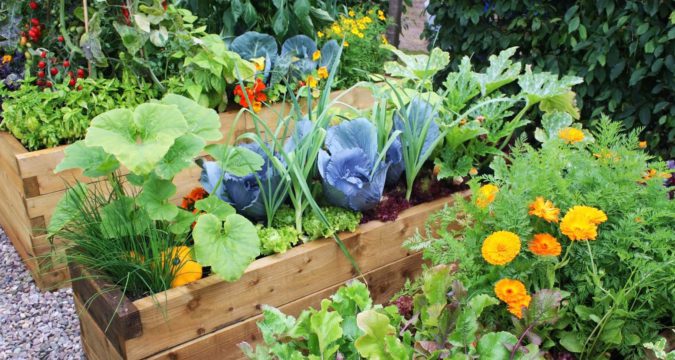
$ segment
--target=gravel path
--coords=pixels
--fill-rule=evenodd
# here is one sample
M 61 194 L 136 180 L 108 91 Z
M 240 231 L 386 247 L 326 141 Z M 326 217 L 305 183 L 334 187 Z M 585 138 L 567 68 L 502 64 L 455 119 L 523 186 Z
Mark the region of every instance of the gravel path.
M 64 289 L 54 292 L 43 293 L 39 291 L 9 240 L 0 227 L 0 359 L 83 359 L 79 335 L 79 325 L 72 299 L 72 293 L 70 289 Z

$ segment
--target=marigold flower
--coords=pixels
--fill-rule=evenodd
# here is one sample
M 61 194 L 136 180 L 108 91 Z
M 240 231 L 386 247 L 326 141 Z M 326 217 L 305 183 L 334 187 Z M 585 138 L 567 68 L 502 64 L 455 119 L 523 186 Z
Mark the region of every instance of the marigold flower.
M 481 208 L 484 208 L 494 201 L 496 195 L 499 191 L 498 187 L 492 184 L 487 184 L 480 187 L 478 191 L 478 195 L 476 201 L 476 205 Z
M 536 255 L 541 256 L 559 256 L 561 253 L 561 244 L 551 235 L 547 233 L 543 233 L 539 234 L 535 234 L 533 238 L 528 245 L 529 250 Z
M 640 141 L 639 144 L 639 148 L 644 149 L 647 147 L 647 141 Z
M 319 31 L 317 33 L 318 38 L 323 38 L 325 35 L 323 32 Z
M 493 265 L 503 265 L 512 261 L 518 254 L 521 247 L 521 243 L 519 237 L 514 233 L 507 231 L 497 231 L 488 236 L 483 242 L 481 249 L 482 257 L 489 263 Z
M 348 14 L 350 17 L 354 17 L 356 15 L 354 11 L 350 9 L 348 12 Z
M 386 20 L 386 17 L 383 11 L 382 10 L 378 10 L 377 15 L 378 13 L 378 19 L 382 20 L 382 21 Z
M 318 81 L 314 76 L 310 75 L 307 78 L 306 83 L 310 88 L 314 88 L 317 86 L 318 82 Z
M 495 285 L 494 290 L 497 297 L 504 302 L 508 304 L 517 302 L 521 300 L 528 295 L 525 286 L 521 281 L 512 279 L 505 278 L 499 280 Z
M 522 311 L 523 307 L 528 308 L 531 301 L 531 296 L 527 295 L 525 295 L 521 300 L 511 303 L 508 304 L 508 311 L 519 319 L 522 318 Z
M 320 79 L 324 79 L 328 78 L 329 74 L 326 67 L 324 66 L 319 67 L 319 68 L 317 72 L 318 76 Z
M 320 50 L 316 50 L 312 55 L 312 60 L 315 61 L 319 60 L 321 57 L 321 52 Z
M 556 222 L 557 224 L 560 210 L 554 206 L 550 200 L 546 200 L 542 197 L 537 197 L 529 206 L 529 214 L 539 217 L 543 219 L 548 222 Z
M 344 48 L 349 47 L 349 42 L 345 40 L 343 44 L 343 46 L 346 47 Z
M 582 131 L 576 128 L 568 127 L 559 131 L 558 136 L 565 141 L 570 144 L 578 142 L 583 140 L 584 139 L 584 135 Z
M 597 236 L 597 226 L 607 220 L 606 214 L 601 210 L 592 207 L 584 206 L 573 206 L 563 218 L 560 225 L 561 232 L 572 240 L 595 240 Z
M 2 57 L 2 64 L 4 64 L 8 63 L 12 61 L 12 55 L 7 54 Z

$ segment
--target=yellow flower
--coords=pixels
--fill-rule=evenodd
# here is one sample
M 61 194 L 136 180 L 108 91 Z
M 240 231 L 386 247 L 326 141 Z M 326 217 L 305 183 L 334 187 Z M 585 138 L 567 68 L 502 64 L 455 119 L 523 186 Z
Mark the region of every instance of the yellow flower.
M 570 144 L 578 142 L 583 140 L 584 139 L 584 135 L 582 131 L 576 128 L 568 127 L 559 131 L 558 136 L 565 141 Z
M 345 40 L 343 44 L 344 47 L 349 47 L 349 42 Z
M 264 57 L 261 57 L 257 58 L 251 59 L 251 62 L 254 64 L 256 71 L 263 71 L 265 67 L 265 59 Z
M 348 14 L 350 17 L 354 17 L 356 15 L 354 11 L 351 9 L 350 9 L 348 13 Z
M 306 84 L 311 88 L 315 88 L 317 86 L 318 82 L 316 78 L 314 76 L 310 75 L 307 78 Z
M 484 259 L 489 263 L 493 265 L 503 265 L 512 261 L 518 254 L 520 250 L 521 244 L 519 237 L 514 233 L 507 231 L 497 231 L 488 236 L 483 242 L 481 252 Z
M 342 29 L 340 25 L 336 23 L 333 23 L 332 27 L 331 25 L 331 30 L 337 35 L 341 35 L 342 31 Z
M 561 251 L 561 246 L 559 242 L 551 235 L 546 233 L 540 234 L 535 234 L 532 241 L 529 242 L 528 247 L 530 251 L 536 255 L 543 256 L 556 256 L 560 255 Z
M 312 55 L 312 60 L 315 61 L 319 60 L 321 58 L 321 54 L 320 50 L 316 50 Z
M 487 184 L 480 187 L 478 191 L 478 195 L 476 201 L 476 205 L 481 208 L 484 208 L 494 201 L 496 195 L 499 191 L 498 187 L 492 184 Z
M 324 66 L 320 66 L 318 70 L 318 76 L 320 79 L 324 79 L 328 78 L 329 74 L 326 67 Z
M 528 308 L 531 301 L 531 296 L 527 295 L 525 295 L 521 300 L 514 302 L 508 304 L 508 311 L 519 319 L 522 318 L 522 311 L 523 307 Z
M 12 55 L 7 54 L 2 57 L 2 64 L 4 64 L 8 63 L 12 61 Z
M 546 200 L 542 197 L 537 197 L 533 203 L 529 204 L 529 214 L 539 217 L 543 219 L 548 222 L 553 222 L 557 223 L 560 210 L 554 206 L 550 200 Z
M 317 33 L 318 38 L 323 38 L 325 35 L 323 32 L 319 31 Z
M 258 101 L 254 101 L 252 105 L 253 105 L 253 109 L 255 113 L 257 113 L 261 111 L 262 107 L 262 102 Z
M 592 207 L 584 206 L 573 206 L 563 218 L 560 225 L 561 232 L 573 241 L 578 240 L 595 240 L 597 236 L 597 226 L 607 220 L 606 214 L 601 210 Z
M 639 144 L 639 148 L 644 149 L 647 147 L 647 141 L 640 141 Z
M 386 17 L 383 11 L 382 10 L 378 10 L 377 15 L 378 13 L 378 18 L 383 21 L 386 20 Z

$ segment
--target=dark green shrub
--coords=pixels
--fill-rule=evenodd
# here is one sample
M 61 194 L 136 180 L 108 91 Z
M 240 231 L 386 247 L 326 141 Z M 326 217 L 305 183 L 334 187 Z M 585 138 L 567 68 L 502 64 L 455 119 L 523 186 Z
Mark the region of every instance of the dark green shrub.
M 675 137 L 675 24 L 675 2 L 654 0 L 630 1 L 599 0 L 595 1 L 540 1 L 536 2 L 517 0 L 500 1 L 444 0 L 432 0 L 428 8 L 439 31 L 437 45 L 451 52 L 455 67 L 463 55 L 472 55 L 476 63 L 486 66 L 488 55 L 516 45 L 523 62 L 532 64 L 539 69 L 584 77 L 585 83 L 576 87 L 583 119 L 596 119 L 600 113 L 610 114 L 613 119 L 623 121 L 628 128 L 640 126 L 647 127 L 644 136 L 652 149 L 665 157 L 675 157 L 675 147 L 671 146 Z M 435 36 L 435 32 L 427 30 L 425 35 L 432 40 Z

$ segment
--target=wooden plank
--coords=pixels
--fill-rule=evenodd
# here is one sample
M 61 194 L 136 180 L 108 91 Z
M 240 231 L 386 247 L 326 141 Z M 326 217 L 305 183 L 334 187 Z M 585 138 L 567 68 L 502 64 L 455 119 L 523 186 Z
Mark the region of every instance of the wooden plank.
M 245 359 L 237 344 L 246 341 L 252 345 L 261 341 L 261 335 L 256 325 L 258 321 L 262 320 L 262 314 L 253 317 L 160 353 L 148 358 L 155 360 L 186 360 L 209 359 L 232 360 Z M 421 271 L 422 253 L 417 253 L 369 272 L 365 276 L 375 304 L 387 303 L 390 299 L 405 283 L 406 279 L 417 276 Z M 280 310 L 289 315 L 297 316 L 305 309 L 310 307 L 319 308 L 321 300 L 329 297 L 345 284 L 341 283 L 281 306 Z
M 165 307 L 157 306 L 157 301 L 149 297 L 134 302 L 141 315 L 143 332 L 142 336 L 127 341 L 127 356 L 134 358 L 141 358 L 170 347 L 177 343 L 182 343 L 259 314 L 261 304 L 280 306 L 295 300 L 352 278 L 355 274 L 353 267 L 332 239 L 324 239 L 299 246 L 283 254 L 262 258 L 251 264 L 240 280 L 228 284 L 214 275 L 188 285 L 167 291 L 160 301 Z M 451 198 L 443 198 L 405 210 L 395 222 L 385 223 L 374 221 L 363 225 L 354 233 L 344 235 L 343 241 L 364 273 L 411 255 L 400 246 L 404 240 L 413 235 L 418 228 L 423 226 L 429 214 L 445 206 Z
M 142 332 L 140 315 L 134 304 L 125 297 L 118 288 L 114 288 L 104 282 L 81 270 L 79 266 L 70 266 L 70 272 L 73 279 L 78 279 L 72 282 L 73 292 L 84 304 L 88 313 L 100 329 L 106 329 L 105 335 L 121 355 L 125 357 L 125 340 L 139 336 Z
M 74 296 L 75 308 L 79 316 L 81 340 L 84 352 L 89 360 L 122 360 L 123 358 L 112 345 L 108 340 L 103 330 L 100 329 L 83 304 L 84 302 L 76 296 Z

